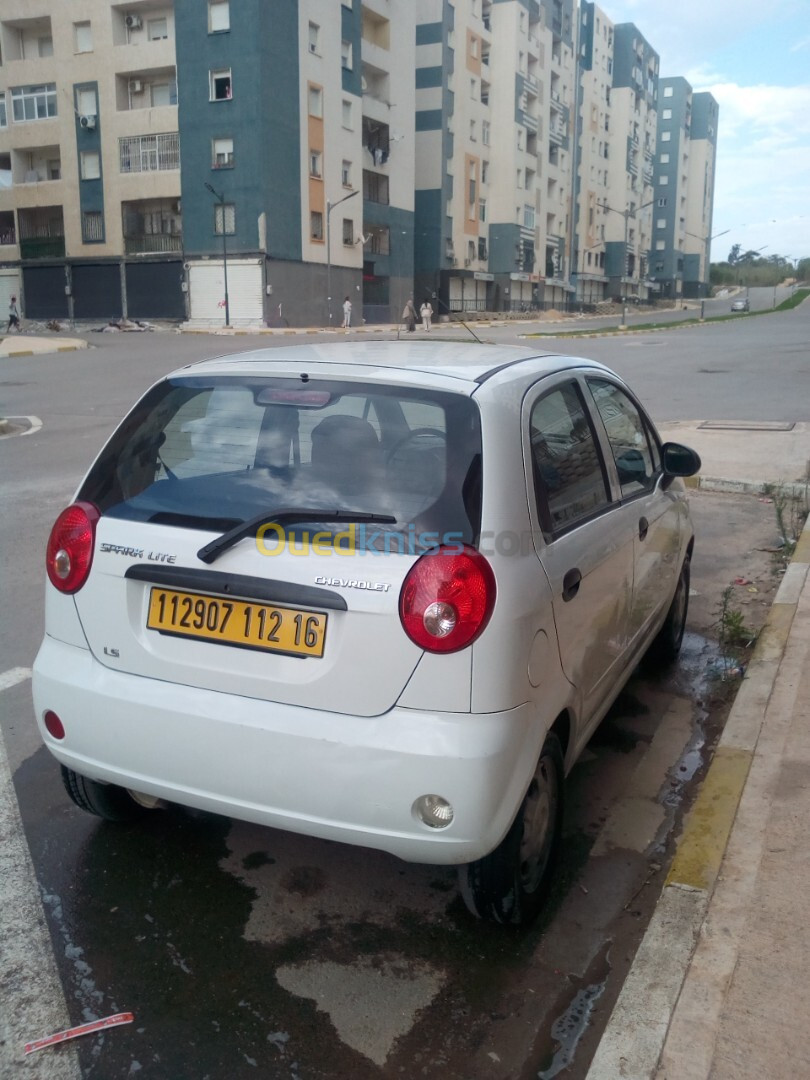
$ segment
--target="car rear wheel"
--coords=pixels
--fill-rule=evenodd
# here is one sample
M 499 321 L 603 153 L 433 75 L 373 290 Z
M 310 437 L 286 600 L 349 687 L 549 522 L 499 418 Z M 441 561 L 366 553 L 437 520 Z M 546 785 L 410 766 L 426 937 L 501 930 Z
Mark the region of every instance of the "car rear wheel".
M 143 803 L 136 801 L 128 791 L 119 786 L 97 782 L 83 776 L 61 765 L 62 778 L 67 793 L 76 806 L 87 812 L 112 822 L 123 823 L 136 820 L 147 812 L 147 808 Z
M 459 868 L 461 893 L 469 910 L 482 919 L 502 924 L 525 925 L 534 920 L 539 913 L 547 894 L 556 855 L 562 822 L 564 774 L 563 757 L 559 741 L 555 733 L 548 733 L 532 779 L 520 809 L 506 836 L 494 851 L 473 863 Z
M 669 665 L 678 657 L 683 639 L 687 614 L 690 588 L 690 559 L 687 555 L 682 566 L 675 594 L 663 625 L 649 647 L 646 658 L 653 666 L 663 667 Z

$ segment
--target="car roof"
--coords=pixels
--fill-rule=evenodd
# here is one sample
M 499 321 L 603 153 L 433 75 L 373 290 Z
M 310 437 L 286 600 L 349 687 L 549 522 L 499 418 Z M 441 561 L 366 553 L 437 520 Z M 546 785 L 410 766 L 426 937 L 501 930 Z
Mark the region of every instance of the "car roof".
M 346 379 L 384 377 L 395 382 L 412 383 L 415 376 L 423 376 L 416 381 L 438 385 L 465 382 L 469 393 L 497 374 L 523 379 L 528 375 L 539 377 L 569 368 L 588 366 L 605 370 L 598 362 L 519 346 L 441 341 L 433 339 L 428 341 L 402 341 L 380 340 L 319 344 L 285 345 L 277 347 L 252 349 L 201 361 L 173 372 L 174 376 L 193 374 L 230 375 L 296 375 L 307 373 L 313 376 Z

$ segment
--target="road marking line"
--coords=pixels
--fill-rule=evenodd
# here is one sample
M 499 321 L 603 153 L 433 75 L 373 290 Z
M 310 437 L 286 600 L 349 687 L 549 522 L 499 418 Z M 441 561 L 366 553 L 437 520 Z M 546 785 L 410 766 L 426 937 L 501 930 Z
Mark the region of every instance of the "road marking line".
M 23 1067 L 24 1045 L 34 1032 L 60 1030 L 70 1025 L 70 1019 L 54 958 L 40 898 L 38 884 L 23 830 L 3 738 L 0 732 L 0 905 L 0 949 L 4 958 L 0 972 L 0 999 L 4 1003 L 0 1013 L 0 1076 L 29 1075 L 30 1069 Z M 31 1073 L 32 1080 L 79 1080 L 81 1075 L 75 1049 L 66 1047 L 58 1056 L 52 1055 Z
M 23 431 L 9 433 L 0 435 L 0 439 L 19 437 L 32 434 L 38 431 L 42 428 L 43 424 L 42 420 L 35 416 L 24 416 L 22 417 L 13 417 L 12 420 L 27 420 L 29 423 L 29 428 Z
M 30 668 L 20 667 L 16 667 L 0 674 L 0 692 L 20 683 L 31 677 L 32 671 Z

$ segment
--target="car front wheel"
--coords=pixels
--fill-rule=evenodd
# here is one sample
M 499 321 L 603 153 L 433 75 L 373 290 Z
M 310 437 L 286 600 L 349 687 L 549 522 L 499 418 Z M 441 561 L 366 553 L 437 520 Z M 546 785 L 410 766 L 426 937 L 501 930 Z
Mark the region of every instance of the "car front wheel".
M 519 812 L 504 839 L 491 853 L 475 862 L 459 868 L 461 894 L 469 910 L 480 918 L 502 924 L 527 925 L 539 914 L 547 894 L 557 851 L 562 822 L 564 772 L 562 751 L 557 736 L 549 732 Z
M 124 823 L 136 820 L 147 812 L 147 806 L 137 800 L 124 788 L 114 785 L 94 781 L 77 773 L 63 765 L 61 771 L 63 782 L 67 793 L 76 806 L 85 811 L 112 822 Z

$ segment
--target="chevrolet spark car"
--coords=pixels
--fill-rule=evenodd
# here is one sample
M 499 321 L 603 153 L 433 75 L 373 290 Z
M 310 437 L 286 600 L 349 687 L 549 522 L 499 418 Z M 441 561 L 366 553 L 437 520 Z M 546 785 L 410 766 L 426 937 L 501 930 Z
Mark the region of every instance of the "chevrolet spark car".
M 686 615 L 693 533 L 682 479 L 701 464 L 691 449 L 661 441 L 641 404 L 617 375 L 595 362 L 518 348 L 431 342 L 356 343 L 253 350 L 184 367 L 156 383 L 123 419 L 54 525 L 47 545 L 46 632 L 34 669 L 34 704 L 43 740 L 60 765 L 67 794 L 80 808 L 110 820 L 128 820 L 168 801 L 304 834 L 380 849 L 410 861 L 459 866 L 463 897 L 474 914 L 505 923 L 526 923 L 540 909 L 560 837 L 565 775 L 643 655 L 670 662 L 679 651 Z

